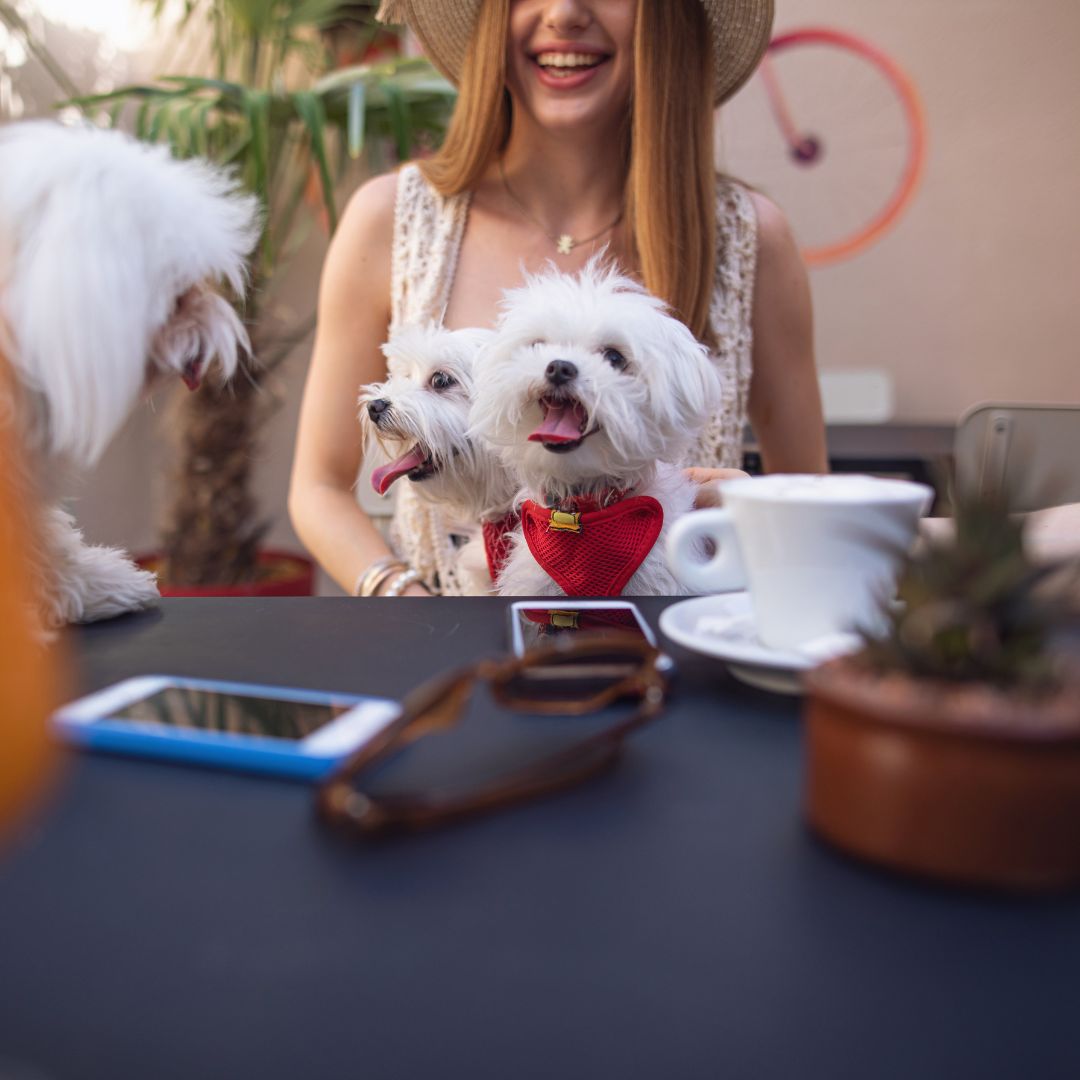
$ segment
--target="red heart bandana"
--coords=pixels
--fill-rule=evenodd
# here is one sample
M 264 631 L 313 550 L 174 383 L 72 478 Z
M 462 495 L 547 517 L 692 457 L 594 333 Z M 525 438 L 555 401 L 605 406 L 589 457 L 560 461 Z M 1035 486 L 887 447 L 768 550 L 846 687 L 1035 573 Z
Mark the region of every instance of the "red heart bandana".
M 511 536 L 519 520 L 517 514 L 511 513 L 496 521 L 486 521 L 481 524 L 487 564 L 492 581 L 496 583 L 509 555 Z
M 601 509 L 581 512 L 565 512 L 541 506 L 531 501 L 523 503 L 521 521 L 525 539 L 535 559 L 568 596 L 618 596 L 654 546 L 663 526 L 663 508 L 657 500 L 648 496 L 631 496 Z

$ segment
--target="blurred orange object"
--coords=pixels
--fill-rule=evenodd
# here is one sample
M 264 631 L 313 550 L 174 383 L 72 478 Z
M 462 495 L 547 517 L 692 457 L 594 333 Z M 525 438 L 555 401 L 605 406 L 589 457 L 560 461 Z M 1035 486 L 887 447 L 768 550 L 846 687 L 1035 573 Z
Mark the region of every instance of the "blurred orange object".
M 47 728 L 48 716 L 57 703 L 60 691 L 56 648 L 43 642 L 34 617 L 28 557 L 30 538 L 29 492 L 18 483 L 23 473 L 15 457 L 20 451 L 10 425 L 10 373 L 0 353 L 0 493 L 0 839 L 9 832 L 17 814 L 39 795 L 48 777 L 55 756 Z

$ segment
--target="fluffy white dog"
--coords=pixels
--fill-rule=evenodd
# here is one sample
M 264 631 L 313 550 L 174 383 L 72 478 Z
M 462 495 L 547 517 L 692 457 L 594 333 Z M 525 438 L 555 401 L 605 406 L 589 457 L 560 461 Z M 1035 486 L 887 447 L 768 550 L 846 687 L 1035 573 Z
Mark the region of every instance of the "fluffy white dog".
M 376 452 L 386 461 L 372 472 L 372 483 L 378 494 L 386 494 L 395 482 L 405 477 L 423 500 L 443 506 L 451 523 L 481 524 L 486 557 L 477 557 L 479 544 L 467 543 L 454 561 L 460 585 L 468 592 L 481 593 L 492 591 L 490 564 L 500 559 L 498 547 L 518 484 L 485 440 L 469 434 L 470 408 L 476 385 L 478 354 L 493 336 L 491 331 L 476 329 L 450 331 L 431 324 L 401 328 L 382 349 L 388 361 L 388 380 L 361 388 L 359 403 L 367 453 Z
M 203 161 L 175 161 L 164 148 L 139 143 L 120 133 L 47 122 L 17 123 L 0 129 L 0 350 L 14 373 L 13 402 L 1 402 L 6 420 L 12 413 L 29 465 L 30 502 L 43 501 L 42 520 L 30 525 L 40 544 L 36 556 L 42 620 L 47 627 L 106 618 L 150 604 L 158 595 L 154 576 L 137 568 L 121 550 L 86 545 L 72 517 L 55 501 L 67 467 L 94 464 L 149 382 L 159 374 L 173 373 L 194 389 L 215 357 L 225 377 L 234 371 L 239 350 L 249 348 L 246 331 L 232 308 L 210 285 L 224 279 L 238 295 L 245 287 L 245 262 L 259 235 L 255 199 L 239 193 L 232 178 Z
M 707 353 L 690 331 L 640 286 L 594 259 L 576 278 L 553 271 L 528 278 L 523 287 L 507 293 L 494 340 L 486 350 L 472 414 L 472 429 L 498 447 L 506 463 L 522 478 L 521 526 L 498 584 L 502 595 L 668 595 L 686 592 L 666 567 L 663 539 L 670 522 L 693 508 L 694 486 L 679 467 L 704 423 L 718 408 L 722 388 Z

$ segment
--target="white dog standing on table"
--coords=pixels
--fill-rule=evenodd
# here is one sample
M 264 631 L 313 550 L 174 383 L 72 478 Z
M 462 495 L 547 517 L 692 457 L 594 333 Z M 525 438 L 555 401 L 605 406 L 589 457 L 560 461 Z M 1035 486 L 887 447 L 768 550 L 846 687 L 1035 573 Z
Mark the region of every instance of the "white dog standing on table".
M 718 410 L 722 388 L 704 347 L 642 287 L 594 259 L 576 278 L 553 271 L 528 278 L 524 287 L 507 292 L 495 339 L 484 354 L 472 417 L 474 429 L 498 448 L 508 466 L 522 478 L 521 524 L 498 584 L 502 595 L 563 595 L 576 596 L 673 595 L 687 592 L 666 567 L 663 540 L 670 523 L 693 508 L 695 487 L 679 466 L 705 422 Z
M 384 496 L 398 479 L 406 478 L 424 500 L 444 507 L 451 521 L 463 523 L 462 536 L 482 525 L 484 543 L 470 541 L 460 550 L 454 569 L 464 592 L 475 594 L 490 593 L 493 587 L 491 566 L 500 562 L 499 542 L 519 484 L 484 440 L 469 433 L 470 408 L 476 386 L 478 353 L 494 337 L 491 331 L 479 329 L 448 330 L 432 325 L 404 327 L 382 349 L 388 361 L 388 380 L 361 388 L 359 403 L 367 453 L 377 449 L 387 460 L 372 472 L 372 485 Z
M 211 288 L 222 279 L 240 296 L 244 290 L 246 260 L 259 235 L 255 199 L 239 194 L 232 178 L 202 161 L 175 161 L 164 148 L 139 143 L 117 132 L 34 121 L 0 128 L 0 351 L 14 374 L 13 402 L 0 402 L 0 422 L 14 422 L 30 466 L 31 501 L 44 500 L 41 520 L 30 527 L 40 542 L 35 557 L 42 622 L 48 627 L 107 618 L 148 605 L 159 596 L 154 578 L 117 549 L 86 545 L 72 517 L 56 501 L 65 471 L 95 463 L 150 381 L 160 374 L 174 374 L 194 390 L 215 358 L 226 377 L 235 369 L 239 350 L 249 348 L 245 329 L 230 304 Z

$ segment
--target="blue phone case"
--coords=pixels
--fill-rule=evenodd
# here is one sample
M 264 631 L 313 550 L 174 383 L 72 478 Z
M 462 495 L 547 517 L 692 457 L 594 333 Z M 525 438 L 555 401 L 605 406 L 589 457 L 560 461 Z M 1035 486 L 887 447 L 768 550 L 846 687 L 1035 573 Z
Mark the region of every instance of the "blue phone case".
M 320 752 L 304 746 L 305 740 L 292 740 L 234 733 L 191 730 L 146 722 L 109 720 L 107 714 L 93 720 L 75 720 L 70 714 L 93 700 L 125 685 L 121 682 L 63 707 L 53 714 L 53 725 L 64 740 L 82 748 L 131 756 L 199 765 L 307 781 L 319 780 L 366 740 L 361 738 L 355 744 Z M 362 695 L 341 694 L 253 684 L 162 676 L 146 677 L 167 680 L 165 685 L 185 689 L 197 689 L 313 704 L 329 704 L 365 707 L 363 719 L 373 734 L 398 714 L 400 706 L 391 700 Z

